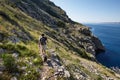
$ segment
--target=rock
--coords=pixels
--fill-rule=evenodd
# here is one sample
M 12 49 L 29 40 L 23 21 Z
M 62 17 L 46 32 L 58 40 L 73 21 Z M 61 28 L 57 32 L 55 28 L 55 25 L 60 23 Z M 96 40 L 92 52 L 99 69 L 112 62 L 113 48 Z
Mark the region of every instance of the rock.
M 4 71 L 5 69 L 5 67 L 4 66 L 0 66 L 0 71 Z
M 85 46 L 85 50 L 88 52 L 93 54 L 94 56 L 95 54 L 95 48 L 94 44 L 89 43 Z
M 75 79 L 76 80 L 88 80 L 89 76 L 78 67 L 80 66 L 75 66 L 74 65 L 70 66 L 71 68 L 71 73 Z
M 65 70 L 64 73 L 65 73 L 64 76 L 65 77 L 69 78 L 70 76 L 70 75 L 69 71 Z
M 9 80 L 18 80 L 17 77 L 13 77 Z
M 2 70 L 1 72 L 0 70 L 0 75 L 3 74 Z
M 15 36 L 9 36 L 8 39 L 9 40 L 13 43 L 16 43 L 20 41 L 19 38 L 18 38 Z
M 42 80 L 46 80 L 46 76 L 42 78 Z
M 25 40 L 23 41 L 30 40 L 31 40 L 31 37 L 29 33 L 25 32 L 25 30 L 20 26 L 18 27 L 21 27 L 21 31 L 19 31 L 15 29 L 11 30 L 12 33 L 16 34 L 16 36 L 9 36 L 9 39 L 13 42 L 15 43 L 20 41 L 21 40 Z
M 53 74 L 56 76 L 63 76 L 67 78 L 71 77 L 70 76 L 70 74 L 68 70 L 66 70 L 64 66 L 59 66 L 58 68 L 57 66 L 57 71 Z
M 83 28 L 79 29 L 79 31 L 80 32 L 85 35 L 87 36 L 91 36 L 92 32 L 88 29 L 90 28 Z
M 55 4 L 49 1 L 40 0 L 34 1 L 36 0 L 30 0 L 26 1 L 22 1 L 18 2 L 21 4 L 16 4 L 18 8 L 22 10 L 22 11 L 26 13 L 30 16 L 46 24 L 47 25 L 51 26 L 52 27 L 56 27 L 57 25 L 57 20 L 54 18 L 58 18 L 62 20 L 63 21 L 68 22 L 72 22 L 74 21 L 70 21 L 72 20 L 67 16 L 65 11 L 63 11 L 60 7 L 56 7 Z M 33 3 L 36 5 L 31 4 L 31 5 L 28 4 Z M 46 6 L 46 4 L 49 4 L 49 6 Z M 39 5 L 40 4 L 42 5 Z
M 95 45 L 95 49 L 96 53 L 104 52 L 105 50 L 105 48 L 102 43 L 97 37 L 93 36 L 92 39 L 92 40 Z
M 24 70 L 28 67 L 21 67 L 22 70 Z
M 59 57 L 55 51 L 56 50 L 50 49 L 49 51 L 51 55 L 50 59 L 48 59 L 47 64 L 47 69 L 50 70 L 48 69 L 53 69 L 54 70 L 54 74 L 48 77 L 51 78 L 64 77 L 69 78 L 70 76 L 70 75 L 69 71 L 65 69 L 64 65 L 62 65 Z M 42 76 L 42 80 L 44 80 L 44 77 L 47 77 L 45 76 L 46 75 Z M 46 74 L 47 74 L 47 73 L 46 72 Z M 45 80 L 46 80 L 46 79 L 45 78 Z
M 112 70 L 117 73 L 120 74 L 120 70 L 119 67 L 111 67 Z
M 17 53 L 13 53 L 12 56 L 16 58 L 20 55 Z
M 76 73 L 74 74 L 76 79 L 79 80 L 88 80 L 87 77 L 84 76 L 78 73 Z
M 5 53 L 5 50 L 1 48 L 0 49 L 0 54 Z

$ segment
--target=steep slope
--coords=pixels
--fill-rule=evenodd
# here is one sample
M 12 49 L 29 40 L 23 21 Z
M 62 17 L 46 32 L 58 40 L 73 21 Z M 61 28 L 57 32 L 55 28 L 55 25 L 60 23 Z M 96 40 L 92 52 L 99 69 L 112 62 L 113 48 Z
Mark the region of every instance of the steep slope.
M 54 6 L 56 5 L 48 0 L 43 0 L 45 1 L 41 0 L 16 0 L 18 1 L 14 0 L 8 0 L 8 4 L 9 2 L 12 6 L 20 8 L 22 11 L 26 13 L 30 16 L 31 16 L 36 19 L 41 21 L 46 24 L 47 24 L 52 27 L 56 27 L 57 21 L 59 21 L 55 19 L 57 19 L 62 20 L 66 22 L 70 22 L 70 21 L 72 22 L 68 17 L 64 11 L 60 8 L 56 6 Z
M 95 52 L 104 51 L 104 48 L 101 43 L 97 38 L 92 35 L 88 28 L 82 25 L 83 24 L 76 23 L 70 19 L 69 18 L 66 14 L 65 11 L 64 11 L 60 8 L 56 6 L 54 6 L 56 5 L 48 0 L 20 0 L 16 2 L 16 0 L 12 0 L 13 3 L 10 5 L 17 7 L 30 16 L 42 22 L 48 26 L 50 26 L 55 29 L 57 29 L 62 35 L 63 33 L 63 37 L 67 39 L 63 39 L 63 40 L 67 40 L 66 42 L 68 41 L 72 43 L 78 42 L 74 45 L 78 47 L 83 46 L 86 50 L 88 52 L 95 54 Z M 73 36 L 73 38 L 76 38 L 72 40 L 72 41 L 73 42 L 69 41 L 69 37 Z M 85 41 L 84 42 L 86 43 L 84 44 L 85 43 L 79 44 L 78 44 L 79 40 L 84 40 L 82 41 L 81 42 Z M 87 37 L 85 38 L 89 40 L 85 40 L 81 37 Z M 70 45 L 69 43 L 65 43 L 66 45 Z M 50 34 L 52 35 L 50 36 L 55 36 L 55 33 L 54 35 Z M 85 44 L 86 44 L 88 45 L 85 46 Z M 75 48 L 76 50 L 76 47 L 72 47 Z M 62 31 L 61 29 L 62 26 Z M 68 35 L 71 34 L 73 35 Z M 67 37 L 66 35 L 67 33 Z M 57 34 L 56 36 L 58 36 Z M 78 41 L 76 41 L 77 39 Z M 78 48 L 77 50 L 79 50 Z M 77 34 L 79 35 L 76 35 Z M 101 44 L 98 44 L 99 43 Z M 95 47 L 92 47 L 93 46 Z
M 55 73 L 55 67 L 49 67 L 48 63 L 44 64 L 43 63 L 40 54 L 39 56 L 38 39 L 40 34 L 45 33 L 48 38 L 48 48 L 47 53 L 49 58 L 53 65 L 55 60 L 51 58 L 53 53 L 58 56 L 57 60 L 64 68 L 69 73 L 66 75 L 70 74 L 70 76 L 60 75 L 54 78 L 56 78 L 59 80 L 63 79 L 64 80 L 68 79 L 71 80 L 81 80 L 79 79 L 88 80 L 105 80 L 109 78 L 113 78 L 114 79 L 119 80 L 119 75 L 116 73 L 96 62 L 94 54 L 98 51 L 104 51 L 104 48 L 101 43 L 99 39 L 93 36 L 90 30 L 85 26 L 79 23 L 77 23 L 68 18 L 68 17 L 64 11 L 53 3 L 48 0 L 0 0 L 0 80 L 8 80 L 17 78 L 19 80 L 34 80 L 41 79 L 42 76 L 44 76 L 44 72 L 46 70 L 46 66 L 49 73 L 49 74 L 45 73 L 46 74 L 45 76 L 49 77 Z M 55 50 L 52 53 L 51 50 Z M 53 78 L 52 77 L 51 80 L 53 80 Z

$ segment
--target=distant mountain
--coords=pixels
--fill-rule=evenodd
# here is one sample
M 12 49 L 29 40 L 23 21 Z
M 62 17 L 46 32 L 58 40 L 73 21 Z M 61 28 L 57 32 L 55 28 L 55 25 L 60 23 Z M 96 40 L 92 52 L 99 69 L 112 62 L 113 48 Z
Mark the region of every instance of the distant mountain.
M 103 51 L 105 51 L 105 49 L 100 40 L 92 34 L 88 27 L 84 26 L 83 24 L 72 21 L 67 15 L 66 12 L 52 2 L 48 0 L 0 0 L 0 80 L 45 80 L 49 79 L 54 80 L 57 78 L 57 80 L 97 80 L 114 79 L 119 80 L 119 74 L 118 74 L 98 63 L 95 58 L 96 53 Z M 46 63 L 43 62 L 38 45 L 38 39 L 43 32 L 48 39 L 48 45 L 47 43 L 48 48 L 47 50 L 48 62 Z

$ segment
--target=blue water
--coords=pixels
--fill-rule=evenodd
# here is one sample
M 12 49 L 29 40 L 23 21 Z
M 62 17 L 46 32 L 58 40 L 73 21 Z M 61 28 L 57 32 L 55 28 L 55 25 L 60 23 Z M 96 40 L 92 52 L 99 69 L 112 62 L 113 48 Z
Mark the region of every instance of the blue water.
M 96 57 L 99 62 L 104 65 L 108 67 L 114 67 L 112 66 L 117 67 L 115 66 L 120 67 L 120 24 L 85 24 L 90 27 L 91 27 L 91 31 L 101 40 L 104 45 L 106 49 L 106 52 L 104 53 L 98 54 Z

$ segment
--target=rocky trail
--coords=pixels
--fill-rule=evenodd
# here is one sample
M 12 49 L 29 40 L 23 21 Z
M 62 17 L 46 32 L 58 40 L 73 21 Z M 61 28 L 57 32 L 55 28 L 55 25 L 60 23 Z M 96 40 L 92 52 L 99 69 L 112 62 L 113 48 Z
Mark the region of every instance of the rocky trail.
M 63 59 L 62 61 L 61 58 L 59 57 L 59 53 L 56 52 L 54 49 L 50 49 L 46 51 L 48 52 L 48 58 L 47 61 L 43 63 L 43 65 L 42 68 L 38 71 L 37 72 L 40 72 L 40 78 L 38 80 L 72 80 L 72 79 L 70 79 L 72 75 L 74 76 L 75 80 L 92 80 L 92 77 L 90 77 L 95 75 L 97 77 L 97 76 L 100 76 L 102 80 L 119 80 L 114 78 L 110 73 L 109 75 L 106 75 L 108 73 L 103 71 L 107 71 L 104 68 L 99 66 L 98 64 L 96 64 L 96 62 L 89 61 L 85 59 L 78 57 L 77 55 L 72 55 L 71 58 L 75 60 L 75 59 L 78 59 L 79 60 L 79 64 L 77 65 L 76 64 L 72 64 L 72 61 L 71 60 Z M 5 66 L 3 65 L 3 60 L 2 59 L 0 59 L 0 74 L 2 74 L 5 69 Z M 17 80 L 17 77 L 14 77 L 14 76 L 11 78 L 11 80 Z M 113 74 L 116 75 L 117 77 L 120 77 L 119 74 Z M 69 68 L 68 67 L 66 67 L 66 65 L 69 65 Z M 90 71 L 86 73 L 85 71 Z M 14 55 L 16 54 L 13 54 L 13 55 L 15 57 Z M 70 66 L 69 64 L 71 64 Z M 16 58 L 17 59 L 17 57 Z M 78 66 L 78 65 L 80 65 Z M 70 70 L 69 69 L 70 68 Z M 89 74 L 89 73 L 91 73 Z M 71 74 L 73 74 L 71 75 Z M 108 69 L 107 70 L 108 70 Z M 116 69 L 115 69 L 116 70 Z M 118 71 L 118 70 L 117 70 Z M 94 80 L 94 79 L 93 80 Z
M 66 70 L 64 66 L 65 65 L 62 65 L 59 57 L 55 51 L 56 50 L 51 49 L 50 51 L 49 49 L 50 56 L 51 54 L 50 59 L 49 57 L 45 63 L 44 61 L 43 68 L 41 74 L 41 79 L 39 80 L 57 80 L 58 76 L 60 78 L 66 77 L 70 77 L 70 75 L 69 71 Z
M 51 57 L 48 58 L 47 62 L 44 63 L 41 74 L 41 79 L 39 80 L 58 80 L 58 78 L 62 78 L 63 79 L 65 78 L 69 80 L 71 72 L 72 72 L 73 75 L 74 73 L 74 77 L 77 79 L 75 80 L 91 80 L 91 77 L 84 72 L 80 67 L 75 67 L 75 65 L 72 66 L 76 68 L 74 68 L 72 69 L 70 73 L 70 71 L 66 70 L 65 66 L 63 65 L 59 57 L 55 51 L 54 49 L 49 49 L 51 50 L 48 50 L 51 56 Z M 80 58 L 76 56 L 72 56 L 73 60 L 74 58 L 78 58 L 80 61 L 80 63 L 78 63 L 86 69 L 86 70 L 90 71 L 91 74 L 96 74 L 94 75 L 102 76 L 100 77 L 104 80 L 117 80 L 115 79 L 109 75 L 109 76 L 104 74 L 100 74 L 102 73 L 100 72 L 105 70 L 101 67 L 100 69 L 97 64 L 92 65 L 92 63 L 93 63 L 95 62 L 91 62 L 84 59 Z M 69 61 L 63 61 L 63 63 L 64 63 L 66 64 L 71 62 Z M 116 76 L 118 75 L 116 74 L 115 74 Z

